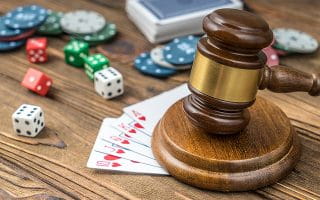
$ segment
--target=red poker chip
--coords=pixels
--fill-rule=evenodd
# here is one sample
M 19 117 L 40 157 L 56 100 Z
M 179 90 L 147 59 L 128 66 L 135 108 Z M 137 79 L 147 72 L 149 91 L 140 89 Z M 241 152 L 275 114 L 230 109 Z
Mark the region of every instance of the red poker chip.
M 16 36 L 8 37 L 0 37 L 0 41 L 12 41 L 21 40 L 29 37 L 33 35 L 36 31 L 36 29 L 31 29 L 31 30 L 24 32 L 21 34 Z
M 289 54 L 289 52 L 283 50 L 275 49 L 274 49 L 279 56 L 284 56 Z
M 277 52 L 270 46 L 268 47 L 267 47 L 262 50 L 265 54 L 267 57 L 267 64 L 269 67 L 273 67 L 274 66 L 279 65 L 279 58 Z

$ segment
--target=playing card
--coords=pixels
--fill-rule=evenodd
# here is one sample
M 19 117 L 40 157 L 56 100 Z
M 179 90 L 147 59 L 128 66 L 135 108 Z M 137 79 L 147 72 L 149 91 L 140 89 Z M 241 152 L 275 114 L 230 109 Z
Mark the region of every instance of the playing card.
M 168 175 L 168 172 L 162 168 L 149 165 L 145 164 L 135 161 L 123 158 L 97 151 L 93 150 L 90 155 L 89 159 L 87 163 L 87 167 L 97 169 L 110 170 L 114 171 L 129 172 L 134 173 L 153 174 L 164 175 Z
M 101 138 L 107 141 L 115 144 L 123 148 L 129 149 L 130 150 L 134 152 L 148 157 L 152 159 L 154 159 L 154 157 L 151 148 L 145 145 L 140 144 L 130 140 L 120 131 L 111 126 L 111 124 L 117 119 L 107 118 L 102 123 L 100 131 L 102 131 Z
M 133 138 L 135 142 L 141 143 L 149 147 L 151 147 L 151 133 L 146 131 L 143 125 L 127 115 L 128 114 L 125 114 L 115 120 L 114 121 L 112 124 L 113 127 L 126 134 L 127 135 L 128 135 Z
M 161 20 L 179 16 L 180 18 L 181 16 L 191 14 L 189 13 L 200 12 L 206 10 L 209 8 L 213 10 L 214 8 L 229 5 L 233 3 L 231 0 L 201 0 L 201 4 L 197 1 L 191 1 L 169 0 L 141 0 L 138 2 L 144 6 L 154 15 L 159 19 Z
M 161 167 L 155 159 L 152 159 L 142 155 L 121 147 L 117 145 L 100 138 L 99 135 L 93 149 L 96 151 L 115 156 L 121 157 L 126 159 L 133 160 L 137 161 L 141 163 L 147 164 L 158 167 Z
M 155 174 L 168 175 L 167 171 L 161 167 L 155 159 L 152 152 L 151 145 L 151 135 L 156 124 L 160 119 L 168 108 L 178 100 L 190 94 L 186 83 L 169 91 L 152 98 L 128 107 L 123 110 L 126 114 L 116 119 L 112 118 L 105 118 L 102 124 L 95 144 L 88 161 L 87 166 L 90 168 L 137 173 Z
M 180 99 L 190 94 L 190 92 L 187 87 L 187 83 L 177 87 L 173 89 L 163 93 L 159 95 L 138 103 L 127 107 L 123 109 L 125 113 L 141 124 L 144 128 L 145 132 L 151 134 L 154 128 L 157 123 L 161 118 L 167 109 L 173 104 Z

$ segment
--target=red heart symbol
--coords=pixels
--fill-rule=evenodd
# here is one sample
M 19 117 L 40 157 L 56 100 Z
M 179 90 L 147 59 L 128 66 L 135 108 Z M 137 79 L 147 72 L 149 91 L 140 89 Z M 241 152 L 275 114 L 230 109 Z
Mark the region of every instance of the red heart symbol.
M 133 129 L 131 129 L 127 132 L 131 133 L 135 133 L 137 132 Z
M 118 163 L 112 163 L 112 167 L 118 167 L 122 165 Z
M 146 117 L 144 116 L 142 116 L 137 119 L 144 121 L 146 120 Z
M 125 153 L 125 151 L 121 149 L 119 149 L 115 152 L 120 154 Z
M 103 157 L 105 158 L 103 159 L 108 160 L 115 160 L 120 159 L 120 157 L 112 155 L 109 155 L 109 154 Z
M 131 138 L 131 136 L 127 134 L 125 134 L 126 137 Z
M 139 129 L 144 128 L 140 123 L 136 123 L 133 125 L 137 128 L 141 128 Z
M 129 141 L 128 140 L 124 140 L 120 143 L 125 144 L 129 144 Z

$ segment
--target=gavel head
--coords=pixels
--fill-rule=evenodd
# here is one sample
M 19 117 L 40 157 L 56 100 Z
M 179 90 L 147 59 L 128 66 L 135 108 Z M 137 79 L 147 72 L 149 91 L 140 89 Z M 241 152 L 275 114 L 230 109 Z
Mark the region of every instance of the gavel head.
M 184 100 L 184 109 L 188 117 L 194 124 L 203 128 L 208 132 L 212 133 L 225 134 L 237 133 L 246 127 L 250 119 L 249 111 L 245 109 L 254 103 L 266 62 L 266 57 L 261 50 L 272 43 L 273 35 L 267 23 L 260 17 L 246 11 L 230 9 L 220 9 L 206 16 L 203 22 L 203 28 L 206 35 L 199 40 L 197 48 L 197 52 L 192 69 L 189 82 L 189 88 L 193 94 Z

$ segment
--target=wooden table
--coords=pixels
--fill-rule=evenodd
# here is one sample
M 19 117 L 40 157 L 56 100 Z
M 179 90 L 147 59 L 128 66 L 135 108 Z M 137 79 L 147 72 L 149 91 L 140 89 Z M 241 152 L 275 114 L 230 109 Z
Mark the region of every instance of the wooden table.
M 220 193 L 201 190 L 181 183 L 170 177 L 142 175 L 132 175 L 93 170 L 86 168 L 86 163 L 102 120 L 106 117 L 115 117 L 121 115 L 123 107 L 140 101 L 174 87 L 188 80 L 189 72 L 184 72 L 165 80 L 160 80 L 142 75 L 132 68 L 132 58 L 143 51 L 151 50 L 152 46 L 128 19 L 123 9 L 124 1 L 100 0 L 91 1 L 87 0 L 70 1 L 56 0 L 1 0 L 0 5 L 0 15 L 17 6 L 24 4 L 37 3 L 53 10 L 66 11 L 83 8 L 98 11 L 111 21 L 117 24 L 120 33 L 116 39 L 98 48 L 92 48 L 92 52 L 107 48 L 119 49 L 120 47 L 130 53 L 127 57 L 111 57 L 112 66 L 116 67 L 124 75 L 125 83 L 125 93 L 122 97 L 107 101 L 104 100 L 94 92 L 93 85 L 88 79 L 83 71 L 69 66 L 64 61 L 62 49 L 68 40 L 67 36 L 49 39 L 50 62 L 40 65 L 30 64 L 27 60 L 23 48 L 17 51 L 0 54 L 0 199 L 21 198 L 42 199 L 58 198 L 73 199 L 210 199 L 320 199 L 320 98 L 313 98 L 301 93 L 285 94 L 276 94 L 266 91 L 260 91 L 259 95 L 268 99 L 283 109 L 299 134 L 303 146 L 301 160 L 293 172 L 284 180 L 271 186 L 254 191 L 241 193 Z M 262 0 L 258 1 L 247 0 L 249 7 L 262 16 L 268 21 L 271 27 L 291 27 L 306 31 L 320 40 L 320 1 L 288 0 Z M 15 136 L 12 129 L 11 115 L 18 106 L 23 103 L 35 104 L 41 106 L 45 110 L 47 127 L 45 132 L 38 137 L 33 139 Z M 43 71 L 53 78 L 55 84 L 47 97 L 41 97 L 30 92 L 20 86 L 20 82 L 28 67 L 33 67 Z M 309 72 L 320 71 L 320 51 L 310 55 L 294 55 L 281 58 L 281 63 Z

